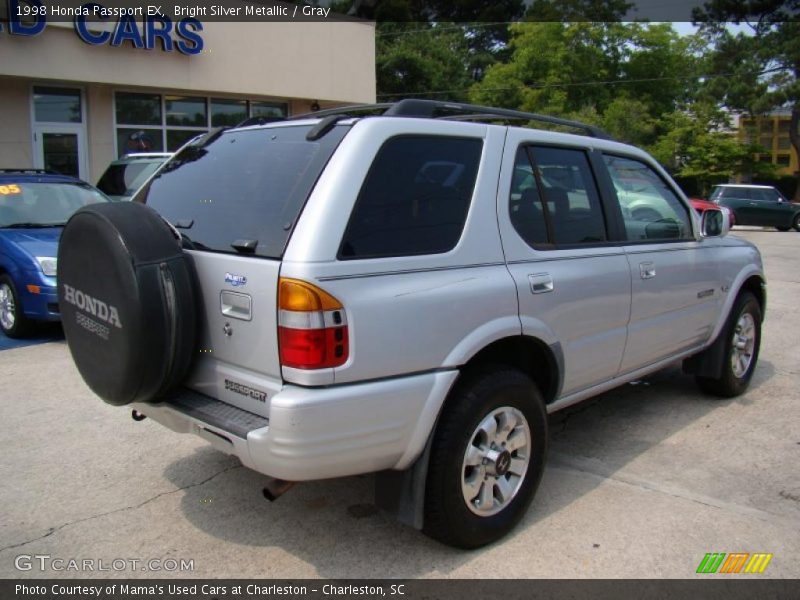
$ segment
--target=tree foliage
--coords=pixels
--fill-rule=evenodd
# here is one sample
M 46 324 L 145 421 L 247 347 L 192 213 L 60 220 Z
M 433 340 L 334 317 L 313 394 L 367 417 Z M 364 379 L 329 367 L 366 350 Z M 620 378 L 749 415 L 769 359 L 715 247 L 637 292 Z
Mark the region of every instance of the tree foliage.
M 584 22 L 564 23 L 552 21 L 515 24 L 511 26 L 510 60 L 488 68 L 485 78 L 471 89 L 470 98 L 474 102 L 558 115 L 578 116 L 605 127 L 618 137 L 632 143 L 649 144 L 657 133 L 656 122 L 662 115 L 689 101 L 696 86 L 697 59 L 694 54 L 694 39 L 681 37 L 667 24 L 603 22 L 594 23 Z
M 743 143 L 730 133 L 729 115 L 712 104 L 697 102 L 690 109 L 677 111 L 663 116 L 660 128 L 663 133 L 650 148 L 653 156 L 673 173 L 676 177 L 695 180 L 699 185 L 699 192 L 706 196 L 712 184 L 727 182 L 733 174 L 745 172 L 753 173 L 758 177 L 771 178 L 777 173 L 775 165 L 755 162 L 752 156 L 761 149 L 755 144 Z
M 382 27 L 376 42 L 376 76 L 379 101 L 390 101 L 406 97 L 421 97 L 442 100 L 464 100 L 472 80 L 470 76 L 468 44 L 460 28 L 449 28 L 424 24 L 394 24 Z
M 786 107 L 791 110 L 790 141 L 796 153 L 800 155 L 800 25 L 797 19 L 800 0 L 712 0 L 693 12 L 693 16 L 708 44 L 712 46 L 708 67 L 712 75 L 704 89 L 705 94 L 729 109 L 746 113 L 752 116 L 766 113 L 775 108 Z M 732 33 L 726 26 L 727 22 L 746 25 L 746 32 Z M 800 202 L 800 179 L 799 177 L 794 199 Z

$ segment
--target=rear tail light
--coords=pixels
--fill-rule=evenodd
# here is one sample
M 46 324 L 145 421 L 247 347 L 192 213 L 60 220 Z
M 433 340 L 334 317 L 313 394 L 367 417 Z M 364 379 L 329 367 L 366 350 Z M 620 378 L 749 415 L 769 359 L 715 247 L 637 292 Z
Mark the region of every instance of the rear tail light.
M 323 290 L 309 283 L 294 279 L 280 278 L 278 296 L 278 333 L 281 365 L 299 369 L 318 369 L 340 366 L 347 361 L 349 350 L 348 330 L 345 313 L 342 304 L 335 298 Z

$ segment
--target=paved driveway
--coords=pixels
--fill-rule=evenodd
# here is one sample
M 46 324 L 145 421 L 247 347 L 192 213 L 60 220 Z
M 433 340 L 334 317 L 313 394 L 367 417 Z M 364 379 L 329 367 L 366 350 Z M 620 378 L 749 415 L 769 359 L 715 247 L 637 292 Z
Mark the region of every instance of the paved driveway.
M 523 522 L 505 541 L 468 553 L 444 547 L 372 509 L 372 476 L 301 484 L 271 505 L 260 494 L 263 478 L 195 438 L 174 434 L 150 421 L 132 422 L 126 409 L 107 406 L 91 395 L 77 374 L 63 341 L 0 352 L 0 479 L 0 506 L 0 577 L 91 576 L 91 572 L 15 569 L 15 560 L 29 556 L 101 561 L 108 567 L 113 559 L 192 559 L 196 577 L 691 577 L 706 552 L 769 552 L 775 555 L 763 576 L 800 578 L 800 364 L 797 335 L 800 330 L 800 234 L 747 230 L 740 234 L 761 246 L 769 279 L 769 305 L 761 359 L 751 390 L 743 397 L 724 401 L 703 396 L 676 367 L 634 385 L 628 385 L 551 418 L 551 453 L 540 490 Z M 96 576 L 190 575 L 186 573 L 141 571 L 141 563 Z

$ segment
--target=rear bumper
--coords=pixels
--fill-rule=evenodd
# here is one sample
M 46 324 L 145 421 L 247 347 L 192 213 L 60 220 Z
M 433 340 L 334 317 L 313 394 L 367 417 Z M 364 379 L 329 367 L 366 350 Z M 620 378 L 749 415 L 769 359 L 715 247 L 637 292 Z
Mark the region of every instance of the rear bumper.
M 184 390 L 167 402 L 156 404 L 135 404 L 132 408 L 175 431 L 199 435 L 221 451 L 237 456 L 245 466 L 269 476 L 290 481 L 302 481 L 344 476 L 390 469 L 406 469 L 421 454 L 446 396 L 458 372 L 453 370 L 364 383 L 323 388 L 306 388 L 288 385 L 271 398 L 268 420 L 193 391 Z

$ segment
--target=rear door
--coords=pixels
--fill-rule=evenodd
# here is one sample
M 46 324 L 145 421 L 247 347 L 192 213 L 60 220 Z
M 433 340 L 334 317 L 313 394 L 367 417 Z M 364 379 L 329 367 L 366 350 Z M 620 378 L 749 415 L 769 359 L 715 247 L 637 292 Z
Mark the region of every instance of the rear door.
M 340 125 L 317 141 L 305 140 L 309 125 L 285 125 L 227 131 L 210 136 L 182 149 L 137 195 L 137 199 L 154 208 L 180 232 L 197 274 L 202 305 L 201 322 L 202 340 L 195 369 L 189 380 L 190 388 L 266 417 L 270 398 L 282 385 L 277 335 L 277 291 L 281 258 L 295 223 L 319 175 L 348 128 Z
M 624 351 L 631 293 L 630 271 L 624 249 L 610 242 L 589 148 L 548 145 L 540 140 L 550 138 L 549 134 L 513 129 L 508 133 L 498 198 L 498 219 L 508 266 L 517 288 L 523 333 L 552 342 L 563 360 L 564 377 L 560 395 L 565 396 L 612 378 L 617 373 Z
M 613 180 L 635 179 L 648 182 L 648 194 L 634 200 L 638 206 L 647 209 L 634 212 L 622 211 L 626 252 L 630 265 L 632 297 L 628 339 L 620 373 L 627 373 L 677 355 L 681 352 L 698 346 L 708 339 L 717 314 L 721 296 L 716 265 L 710 252 L 712 242 L 695 238 L 688 204 L 683 202 L 664 176 L 652 165 L 638 157 L 604 154 L 603 160 Z

